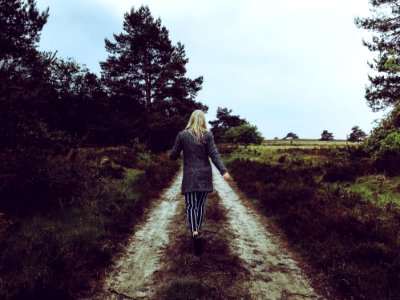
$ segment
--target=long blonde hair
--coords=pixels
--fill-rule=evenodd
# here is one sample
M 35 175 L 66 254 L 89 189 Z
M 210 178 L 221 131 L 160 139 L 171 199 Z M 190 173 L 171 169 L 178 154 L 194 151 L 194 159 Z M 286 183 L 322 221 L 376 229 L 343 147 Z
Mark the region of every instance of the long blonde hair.
M 195 110 L 191 115 L 187 125 L 185 129 L 186 129 L 192 132 L 195 138 L 199 143 L 204 135 L 202 134 L 208 130 L 204 112 L 201 110 Z

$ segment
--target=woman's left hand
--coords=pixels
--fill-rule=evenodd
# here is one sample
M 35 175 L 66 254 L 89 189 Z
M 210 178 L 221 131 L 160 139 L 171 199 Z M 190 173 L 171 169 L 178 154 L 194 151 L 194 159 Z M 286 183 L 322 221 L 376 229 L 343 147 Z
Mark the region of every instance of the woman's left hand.
M 228 172 L 227 172 L 223 174 L 224 179 L 227 180 L 231 180 L 231 178 Z

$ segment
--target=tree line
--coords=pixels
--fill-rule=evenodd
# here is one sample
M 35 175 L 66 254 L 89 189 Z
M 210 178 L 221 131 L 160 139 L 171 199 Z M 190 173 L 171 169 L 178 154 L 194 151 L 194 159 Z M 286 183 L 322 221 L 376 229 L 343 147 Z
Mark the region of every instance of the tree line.
M 123 32 L 114 35 L 112 40 L 105 39 L 105 47 L 108 53 L 107 59 L 101 63 L 101 76 L 98 76 L 72 59 L 64 59 L 56 57 L 56 53 L 45 53 L 38 50 L 41 32 L 49 16 L 49 10 L 39 12 L 34 1 L 13 0 L 0 2 L 2 28 L 0 58 L 1 131 L 0 136 L 3 146 L 11 147 L 36 144 L 46 147 L 54 143 L 58 144 L 58 148 L 80 145 L 105 145 L 126 144 L 137 138 L 154 151 L 162 151 L 169 148 L 177 129 L 183 126 L 189 114 L 195 109 L 207 110 L 206 106 L 194 100 L 202 85 L 203 77 L 191 79 L 186 76 L 186 65 L 188 61 L 184 47 L 181 43 L 174 45 L 169 38 L 167 29 L 161 25 L 161 20 L 153 18 L 148 7 L 133 8 L 124 15 Z

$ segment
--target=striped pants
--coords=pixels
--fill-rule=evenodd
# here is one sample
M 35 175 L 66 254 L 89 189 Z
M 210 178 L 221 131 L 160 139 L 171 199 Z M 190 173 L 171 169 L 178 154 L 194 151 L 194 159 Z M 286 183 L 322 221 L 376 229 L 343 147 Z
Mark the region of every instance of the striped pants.
M 199 231 L 203 220 L 204 212 L 204 205 L 206 201 L 207 196 L 209 192 L 199 192 L 198 191 L 194 192 L 184 193 L 185 196 L 186 212 L 189 223 L 190 229 L 192 231 Z

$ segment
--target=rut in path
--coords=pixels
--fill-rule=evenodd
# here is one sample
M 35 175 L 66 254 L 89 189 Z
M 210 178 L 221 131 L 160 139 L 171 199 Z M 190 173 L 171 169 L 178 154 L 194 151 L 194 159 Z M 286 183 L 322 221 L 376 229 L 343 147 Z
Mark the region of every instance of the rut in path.
M 146 221 L 135 233 L 130 239 L 123 255 L 116 263 L 112 271 L 107 277 L 104 284 L 104 293 L 96 298 L 99 299 L 131 299 L 150 298 L 155 292 L 158 285 L 152 281 L 152 276 L 155 271 L 162 267 L 160 260 L 164 246 L 169 242 L 168 232 L 162 229 L 168 228 L 171 218 L 175 215 L 178 204 L 178 196 L 181 191 L 182 171 L 181 169 L 172 184 L 162 195 L 149 215 Z
M 229 229 L 234 233 L 234 237 L 230 239 L 230 247 L 240 258 L 246 268 L 250 271 L 251 280 L 243 282 L 243 288 L 248 290 L 253 299 L 322 299 L 315 292 L 304 274 L 287 250 L 283 248 L 272 234 L 268 232 L 256 214 L 243 205 L 239 197 L 224 180 L 217 170 L 213 167 L 214 188 L 218 194 L 228 220 Z M 161 229 L 169 227 L 172 218 L 178 213 L 177 209 L 179 201 L 183 201 L 180 195 L 180 188 L 182 177 L 182 169 L 170 186 L 156 203 L 145 222 L 130 239 L 124 253 L 117 261 L 105 280 L 104 291 L 97 299 L 151 299 L 157 290 L 157 283 L 153 281 L 153 273 L 166 267 L 162 262 L 163 251 L 170 240 L 168 236 L 169 232 Z
M 247 285 L 251 295 L 256 299 L 290 299 L 319 298 L 310 284 L 305 275 L 288 252 L 280 246 L 272 234 L 268 232 L 262 224 L 257 215 L 244 206 L 235 192 L 229 185 L 220 175 L 216 168 L 213 168 L 213 174 L 214 184 L 224 207 L 226 208 L 229 225 L 232 231 L 235 235 L 231 242 L 231 246 L 243 261 L 253 276 L 252 281 L 243 284 Z

